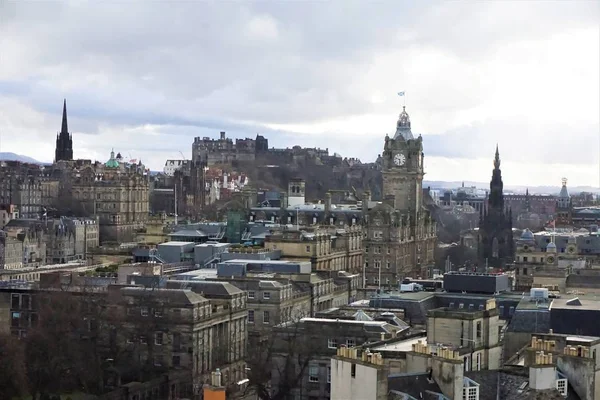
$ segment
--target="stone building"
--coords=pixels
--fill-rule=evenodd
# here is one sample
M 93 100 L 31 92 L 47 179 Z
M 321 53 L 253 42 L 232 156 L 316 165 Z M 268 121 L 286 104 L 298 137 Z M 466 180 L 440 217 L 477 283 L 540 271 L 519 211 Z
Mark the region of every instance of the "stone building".
M 232 385 L 245 377 L 244 361 L 247 337 L 246 322 L 247 314 L 245 293 L 225 283 L 216 283 L 211 291 L 204 287 L 206 294 L 202 295 L 188 288 L 164 289 L 114 285 L 93 294 L 80 288 L 70 287 L 68 292 L 58 290 L 0 289 L 0 332 L 13 334 L 22 337 L 35 325 L 40 313 L 45 311 L 41 305 L 59 296 L 68 296 L 69 302 L 80 302 L 81 310 L 89 324 L 89 331 L 97 333 L 98 352 L 112 361 L 111 371 L 118 370 L 123 384 L 137 379 L 141 368 L 150 368 L 161 374 L 175 370 L 188 372 L 194 384 L 200 386 L 209 380 L 211 372 L 218 368 L 222 371 L 224 387 Z
M 506 207 L 504 200 L 503 188 L 503 184 L 500 167 L 500 159 L 498 147 L 496 149 L 492 179 L 490 183 L 490 190 L 487 205 L 480 214 L 478 255 L 480 267 L 485 266 L 500 268 L 513 262 L 514 254 L 514 247 L 512 229 L 512 211 Z
M 465 370 L 469 370 L 495 369 L 499 368 L 501 360 L 501 350 L 500 331 L 504 324 L 499 320 L 498 311 L 495 300 L 490 298 L 481 309 L 456 309 L 444 308 L 434 309 L 427 312 L 427 341 L 430 345 L 441 344 L 458 351 L 465 364 Z
M 231 385 L 245 377 L 243 360 L 246 354 L 247 333 L 246 326 L 247 315 L 245 293 L 227 283 L 202 284 L 191 283 L 188 288 L 148 289 L 136 287 L 125 288 L 109 287 L 109 302 L 116 308 L 109 314 L 116 315 L 123 321 L 117 334 L 121 342 L 136 349 L 136 356 L 142 359 L 153 358 L 153 365 L 177 369 L 185 369 L 192 373 L 194 383 L 207 382 L 211 372 L 218 368 L 222 371 L 224 385 Z
M 276 387 L 286 381 L 282 376 L 282 367 L 290 356 L 292 360 L 291 376 L 299 375 L 300 383 L 291 391 L 290 396 L 303 399 L 329 399 L 331 391 L 331 377 L 333 372 L 331 368 L 331 357 L 336 355 L 338 348 L 342 346 L 350 347 L 359 346 L 369 342 L 374 342 L 402 335 L 403 329 L 383 321 L 356 321 L 313 318 L 304 318 L 299 321 L 275 327 L 273 331 L 275 338 L 272 357 L 273 361 L 271 386 Z M 300 370 L 302 364 L 306 367 L 304 371 Z M 290 354 L 290 347 L 296 354 Z
M 270 333 L 274 326 L 299 319 L 310 315 L 311 305 L 311 293 L 294 284 L 294 282 L 281 279 L 271 279 L 255 277 L 246 277 L 227 281 L 247 293 L 248 323 L 248 334 L 257 338 Z
M 98 218 L 100 238 L 100 242 L 116 242 L 120 243 L 133 241 L 136 233 L 143 228 L 144 224 L 148 219 L 149 209 L 149 183 L 147 173 L 141 162 L 137 164 L 131 164 L 119 161 L 112 150 L 109 160 L 104 164 L 85 165 L 83 168 L 71 171 L 71 194 L 74 199 L 80 202 L 88 213 Z
M 195 138 L 192 147 L 192 162 L 203 161 L 209 166 L 219 164 L 224 164 L 236 161 L 254 161 L 256 153 L 256 140 L 248 138 L 244 139 L 236 139 L 234 144 L 232 139 L 226 137 L 226 132 L 220 132 L 220 139 L 211 139 L 207 137 L 202 138 L 198 137 Z
M 41 217 L 42 211 L 42 190 L 39 167 L 27 164 L 16 162 L 2 162 L 0 169 L 0 204 L 7 206 L 12 204 L 17 210 L 21 218 L 37 218 Z
M 357 273 L 362 272 L 362 260 L 363 256 L 362 239 L 362 229 L 358 226 L 351 226 L 344 229 L 326 228 L 306 231 L 284 230 L 274 233 L 265 239 L 265 248 L 271 250 L 281 250 L 283 259 L 303 261 L 310 261 L 313 271 L 323 270 L 332 271 L 345 271 Z
M 370 193 L 365 193 L 362 200 L 362 208 L 365 279 L 368 285 L 397 284 L 406 276 L 421 277 L 427 276 L 427 267 L 433 263 L 434 258 L 433 253 L 436 240 L 436 225 L 429 211 L 424 207 L 422 182 L 424 174 L 423 163 L 424 155 L 421 135 L 415 139 L 411 131 L 411 122 L 408 114 L 404 108 L 398 119 L 396 132 L 393 138 L 386 136 L 382 158 L 383 192 L 383 201 L 369 209 Z

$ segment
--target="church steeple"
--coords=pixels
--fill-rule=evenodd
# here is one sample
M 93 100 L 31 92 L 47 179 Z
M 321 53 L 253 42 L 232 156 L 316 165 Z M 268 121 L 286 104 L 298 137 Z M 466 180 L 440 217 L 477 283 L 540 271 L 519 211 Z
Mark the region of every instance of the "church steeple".
M 498 145 L 497 143 L 496 149 L 494 163 L 494 167 L 495 169 L 499 169 L 500 167 L 500 161 Z
M 67 114 L 66 105 L 66 99 L 64 99 L 63 107 L 62 120 L 61 131 L 57 135 L 56 142 L 55 157 L 55 161 L 68 160 L 73 160 L 72 137 L 68 130 Z
M 66 99 L 64 99 L 63 107 L 62 120 L 61 134 L 67 133 L 68 134 L 67 112 L 66 107 Z

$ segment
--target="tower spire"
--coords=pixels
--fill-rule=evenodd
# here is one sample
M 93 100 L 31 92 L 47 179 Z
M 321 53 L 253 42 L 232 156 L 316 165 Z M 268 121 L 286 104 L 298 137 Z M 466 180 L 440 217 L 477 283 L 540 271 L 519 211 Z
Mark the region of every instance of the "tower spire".
M 66 107 L 66 99 L 64 99 L 63 107 L 62 120 L 61 134 L 68 134 L 67 112 Z
M 73 160 L 72 138 L 68 130 L 67 114 L 66 105 L 66 100 L 64 98 L 63 107 L 61 130 L 57 136 L 56 140 L 55 157 L 55 161 L 68 160 Z
M 495 169 L 499 169 L 500 165 L 500 161 L 498 145 L 497 143 L 495 155 L 494 164 Z

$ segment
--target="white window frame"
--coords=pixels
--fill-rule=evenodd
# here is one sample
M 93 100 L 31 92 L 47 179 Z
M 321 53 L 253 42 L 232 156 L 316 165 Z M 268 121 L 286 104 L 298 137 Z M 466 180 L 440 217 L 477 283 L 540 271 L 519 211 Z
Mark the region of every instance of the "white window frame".
M 314 383 L 318 383 L 319 381 L 319 365 L 309 365 L 309 369 L 308 373 L 309 377 L 309 382 Z
M 331 349 L 337 349 L 338 347 L 338 342 L 336 338 L 328 338 L 328 348 Z
M 264 311 L 263 312 L 263 323 L 266 324 L 270 324 L 270 312 L 266 310 Z
M 248 323 L 252 323 L 253 324 L 255 320 L 255 311 L 253 310 L 248 310 Z
M 271 298 L 271 293 L 269 292 L 263 292 L 263 299 L 266 300 L 270 300 Z
M 248 299 L 255 299 L 255 291 L 248 291 Z

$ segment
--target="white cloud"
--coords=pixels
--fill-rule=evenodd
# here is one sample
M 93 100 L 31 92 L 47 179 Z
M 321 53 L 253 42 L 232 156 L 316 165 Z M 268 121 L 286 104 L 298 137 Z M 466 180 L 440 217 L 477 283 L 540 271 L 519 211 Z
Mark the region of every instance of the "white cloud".
M 599 114 L 599 2 L 411 2 L 383 1 L 371 4 L 350 0 L 307 3 L 248 2 L 244 3 L 150 3 L 139 1 L 115 3 L 1 2 L 0 61 L 0 145 L 3 151 L 16 151 L 44 160 L 52 159 L 55 131 L 59 128 L 61 99 L 67 96 L 76 156 L 105 159 L 111 147 L 138 154 L 154 168 L 161 168 L 165 159 L 190 150 L 194 136 L 206 136 L 224 129 L 239 137 L 265 133 L 272 144 L 328 147 L 332 151 L 371 162 L 381 152 L 384 135 L 392 132 L 405 99 L 415 132 L 423 134 L 428 159 L 433 160 L 428 174 L 439 179 L 457 179 L 454 171 L 470 175 L 481 168 L 450 168 L 457 162 L 464 164 L 492 156 L 495 143 L 500 142 L 506 181 L 532 179 L 554 184 L 565 174 L 574 182 L 597 185 Z M 400 89 L 407 92 L 404 100 L 395 95 Z M 517 171 L 532 171 L 531 178 Z M 488 167 L 480 180 L 488 180 Z

